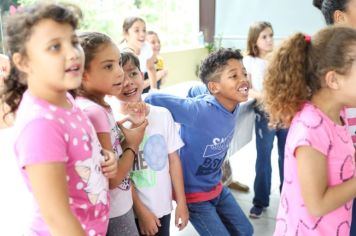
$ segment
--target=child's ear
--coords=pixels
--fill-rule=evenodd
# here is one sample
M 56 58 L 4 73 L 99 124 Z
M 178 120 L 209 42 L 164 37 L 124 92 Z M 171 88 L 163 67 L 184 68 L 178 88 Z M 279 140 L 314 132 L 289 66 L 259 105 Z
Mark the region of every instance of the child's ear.
M 85 70 L 83 73 L 82 80 L 84 81 L 88 81 L 89 80 L 89 76 L 87 72 Z
M 332 89 L 337 90 L 340 88 L 339 79 L 340 79 L 338 74 L 334 71 L 330 71 L 328 72 L 327 72 L 325 76 L 325 80 L 327 87 L 328 87 Z
M 215 94 L 219 92 L 219 83 L 213 81 L 209 81 L 207 85 L 208 89 L 211 93 L 211 94 Z
M 17 69 L 25 73 L 25 74 L 29 74 L 31 70 L 28 64 L 28 61 L 26 57 L 17 52 L 13 54 L 12 58 L 13 62 Z
M 345 18 L 345 14 L 344 12 L 340 10 L 336 10 L 333 15 L 334 21 L 336 23 L 343 23 L 347 20 Z

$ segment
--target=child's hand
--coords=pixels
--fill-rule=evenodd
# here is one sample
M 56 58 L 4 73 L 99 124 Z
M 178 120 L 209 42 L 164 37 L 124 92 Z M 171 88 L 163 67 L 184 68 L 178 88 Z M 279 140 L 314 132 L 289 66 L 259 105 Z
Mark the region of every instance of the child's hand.
M 121 123 L 121 124 L 127 121 L 129 121 L 133 123 L 133 125 L 141 125 L 144 120 L 147 114 L 147 112 L 148 108 L 144 102 L 131 102 L 129 103 L 125 103 L 120 106 L 120 112 L 125 116 L 118 122 Z
M 137 151 L 140 144 L 141 143 L 144 136 L 145 130 L 148 124 L 148 121 L 145 119 L 141 125 L 135 128 L 131 128 L 131 129 L 126 128 L 121 124 L 118 123 L 118 125 L 121 130 L 122 131 L 125 138 L 125 142 L 127 142 L 123 144 L 123 146 L 130 147 Z
M 176 210 L 175 213 L 175 224 L 176 226 L 179 230 L 180 231 L 185 228 L 188 223 L 189 217 L 189 212 L 186 204 L 177 204 Z
M 104 162 L 101 164 L 103 174 L 108 178 L 113 178 L 116 176 L 118 167 L 118 163 L 116 157 L 116 156 L 113 152 L 106 150 L 103 149 Z
M 146 235 L 155 235 L 157 232 L 158 234 L 158 227 L 161 227 L 160 221 L 159 220 L 153 213 L 148 210 L 143 214 L 141 214 L 138 218 L 139 227 L 141 234 Z

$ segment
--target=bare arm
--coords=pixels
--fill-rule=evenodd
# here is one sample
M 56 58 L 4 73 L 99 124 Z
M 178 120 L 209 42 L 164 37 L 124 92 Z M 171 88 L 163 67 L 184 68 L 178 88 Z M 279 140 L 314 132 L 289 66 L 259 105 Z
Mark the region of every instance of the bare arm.
M 183 178 L 181 162 L 177 152 L 176 151 L 174 152 L 169 154 L 169 165 L 171 178 L 174 191 L 176 199 L 177 205 L 175 216 L 175 224 L 181 231 L 187 225 L 189 217 L 189 213 L 187 207 L 185 195 Z
M 140 199 L 136 191 L 134 186 L 133 185 L 132 190 L 133 206 L 139 222 L 139 229 L 142 235 L 155 235 L 158 231 L 158 227 L 162 226 L 161 225 L 159 220 L 143 203 Z
M 151 88 L 152 90 L 152 88 L 156 89 L 157 87 L 157 74 L 154 64 L 154 59 L 155 61 L 154 57 L 153 57 L 148 60 L 147 61 L 147 71 Z
M 297 148 L 296 152 L 298 176 L 301 187 L 301 193 L 304 201 L 309 213 L 315 216 L 322 216 L 340 207 L 348 201 L 352 200 L 356 195 L 356 178 L 353 178 L 335 186 L 328 186 L 327 180 L 328 178 L 326 157 L 315 149 L 305 146 Z
M 122 153 L 122 157 L 120 159 L 117 164 L 116 175 L 115 173 L 114 177 L 109 179 L 109 188 L 112 189 L 118 186 L 128 174 L 132 167 L 132 166 L 135 156 L 132 152 L 128 151 L 126 151 Z M 97 134 L 99 141 L 103 148 L 112 152 L 113 152 L 113 149 L 111 141 L 110 133 L 97 133 Z
M 41 214 L 51 233 L 51 235 L 56 235 L 60 236 L 65 235 L 86 235 L 78 220 L 73 214 L 69 205 L 69 196 L 67 186 L 65 167 L 63 163 L 51 163 L 49 164 L 35 164 L 26 166 L 26 171 L 28 175 L 31 187 L 40 210 Z

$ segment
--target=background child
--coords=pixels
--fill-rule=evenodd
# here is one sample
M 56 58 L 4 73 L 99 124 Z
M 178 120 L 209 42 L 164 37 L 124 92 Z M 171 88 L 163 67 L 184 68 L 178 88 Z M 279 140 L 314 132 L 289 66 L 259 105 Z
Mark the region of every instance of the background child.
M 288 130 L 279 128 L 275 129 L 268 128 L 268 118 L 261 104 L 263 102 L 262 97 L 263 83 L 268 54 L 273 51 L 273 32 L 272 25 L 268 22 L 256 22 L 250 26 L 248 34 L 247 45 L 247 56 L 243 58 L 243 63 L 247 71 L 251 76 L 252 87 L 249 96 L 256 99 L 255 114 L 255 135 L 257 156 L 255 166 L 255 171 L 253 207 L 250 210 L 250 218 L 258 218 L 261 216 L 263 209 L 269 206 L 270 199 L 272 171 L 271 160 L 271 153 L 273 148 L 274 138 L 277 137 L 278 141 L 278 159 L 280 182 L 280 190 L 282 189 L 283 177 L 284 151 L 287 134 Z
M 172 207 L 172 185 L 177 206 L 175 213 L 175 224 L 181 230 L 187 225 L 188 219 L 188 212 L 184 194 L 183 179 L 181 165 L 177 150 L 183 146 L 174 122 L 168 110 L 158 107 L 149 105 L 147 113 L 148 124 L 145 135 L 144 141 L 141 143 L 138 157 L 135 162 L 131 177 L 134 184 L 133 195 L 135 212 L 138 219 L 138 225 L 141 234 L 150 235 L 169 235 L 169 230 Z M 138 59 L 133 53 L 127 52 L 122 52 L 122 60 L 125 76 L 124 86 L 122 92 L 117 97 L 122 106 L 128 102 L 138 102 L 142 101 L 141 95 L 144 87 L 144 81 L 140 69 L 140 64 Z
M 38 4 L 19 12 L 8 19 L 7 26 L 7 45 L 11 62 L 11 70 L 9 76 L 5 81 L 5 101 L 10 107 L 10 112 L 16 112 L 16 132 L 15 151 L 21 171 L 29 191 L 33 195 L 35 208 L 30 228 L 24 235 L 82 235 L 105 234 L 107 229 L 109 207 L 108 202 L 108 182 L 105 176 L 110 177 L 115 176 L 117 167 L 114 155 L 105 152 L 105 158 L 101 153 L 102 149 L 88 119 L 75 104 L 73 98 L 66 92 L 79 86 L 81 82 L 84 58 L 82 49 L 79 44 L 75 32 L 78 22 L 79 10 L 74 6 L 67 7 L 62 4 Z
M 129 178 L 128 174 L 131 169 L 135 157 L 138 150 L 138 146 L 142 140 L 146 123 L 136 130 L 136 136 L 130 136 L 126 135 L 126 147 L 123 151 L 120 144 L 120 132 L 114 118 L 110 107 L 104 100 L 105 95 L 117 95 L 121 93 L 124 75 L 121 65 L 121 59 L 119 49 L 106 34 L 91 32 L 80 34 L 80 42 L 85 54 L 85 63 L 82 86 L 75 92 L 80 96 L 76 100 L 78 104 L 88 116 L 93 124 L 101 144 L 106 149 L 112 151 L 120 158 L 118 166 L 118 172 L 116 178 L 110 181 L 110 198 L 110 218 L 108 231 L 107 235 L 138 235 L 132 208 L 133 203 Z
M 329 1 L 314 0 L 313 5 L 320 9 L 324 17 L 327 24 L 330 25 L 334 24 L 339 25 L 348 26 L 356 29 L 356 0 L 337 0 Z M 356 147 L 356 108 L 350 108 L 350 107 L 346 109 L 346 120 L 348 127 L 350 133 L 353 141 L 354 146 Z M 350 235 L 356 235 L 356 204 L 353 204 L 353 208 L 352 213 L 353 214 L 352 219 L 351 228 Z
M 265 98 L 266 108 L 270 116 L 270 122 L 275 125 L 290 126 L 286 144 L 284 182 L 281 195 L 276 226 L 275 235 L 310 235 L 349 235 L 351 220 L 352 199 L 356 196 L 355 161 L 355 150 L 343 119 L 340 114 L 344 106 L 356 107 L 356 95 L 354 91 L 356 84 L 356 66 L 355 62 L 356 48 L 356 31 L 350 28 L 338 27 L 330 27 L 318 32 L 311 40 L 300 33 L 294 35 L 284 42 L 273 58 L 267 72 L 264 86 L 266 94 Z M 279 91 L 277 97 L 275 91 Z
M 164 83 L 168 73 L 168 71 L 165 67 L 164 61 L 162 57 L 160 56 L 161 44 L 160 40 L 157 33 L 153 31 L 148 31 L 147 34 L 146 39 L 150 44 L 153 52 L 153 56 L 155 59 L 155 68 L 157 72 L 157 87 L 159 90 L 163 82 Z
M 138 56 L 140 63 L 140 67 L 142 72 L 145 76 L 144 89 L 144 93 L 148 92 L 150 88 L 155 89 L 157 88 L 157 76 L 155 66 L 155 58 L 152 51 L 151 46 L 146 41 L 146 26 L 145 22 L 142 18 L 136 17 L 129 17 L 124 20 L 123 26 L 123 30 L 124 42 L 119 46 L 122 51 L 126 51 L 128 50 L 134 52 Z
M 183 141 L 186 145 L 179 150 L 183 168 L 185 190 L 191 222 L 200 235 L 252 235 L 253 228 L 227 187 L 221 185 L 221 168 L 234 132 L 238 110 L 238 104 L 248 98 L 249 83 L 242 62 L 242 56 L 238 50 L 226 49 L 220 49 L 208 56 L 203 62 L 200 68 L 200 77 L 211 93 L 191 98 L 183 98 L 170 95 L 157 93 L 149 95 L 145 101 L 151 104 L 166 107 L 172 114 L 175 121 L 181 125 L 180 133 Z

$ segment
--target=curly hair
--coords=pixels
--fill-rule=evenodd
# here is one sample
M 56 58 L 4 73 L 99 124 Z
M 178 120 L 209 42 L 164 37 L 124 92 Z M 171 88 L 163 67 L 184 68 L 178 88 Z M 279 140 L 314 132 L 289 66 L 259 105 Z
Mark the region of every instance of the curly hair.
M 12 60 L 12 56 L 16 53 L 20 53 L 22 55 L 26 56 L 26 43 L 32 35 L 32 28 L 42 20 L 46 19 L 50 19 L 61 24 L 69 24 L 75 29 L 77 28 L 79 20 L 82 16 L 80 9 L 74 5 L 70 4 L 56 3 L 39 3 L 23 9 L 7 19 L 6 26 L 6 46 L 11 66 L 10 72 L 7 78 L 4 82 L 4 90 L 0 96 L 4 98 L 4 102 L 10 107 L 10 111 L 3 116 L 5 116 L 10 113 L 16 112 L 21 101 L 23 93 L 27 90 L 27 85 L 25 81 L 26 75 L 17 69 Z
M 267 28 L 269 28 L 273 30 L 271 23 L 264 21 L 260 21 L 262 22 L 256 22 L 250 26 L 248 34 L 247 43 L 247 55 L 249 55 L 253 57 L 258 57 L 260 53 L 258 48 L 257 45 L 257 41 L 259 36 L 261 32 Z
M 233 49 L 229 49 L 221 48 L 214 52 L 208 55 L 208 56 L 201 64 L 200 68 L 199 77 L 206 86 L 210 81 L 214 81 L 216 82 L 220 80 L 220 74 L 223 70 L 226 65 L 227 65 L 227 61 L 231 59 L 242 60 L 243 57 L 240 51 L 241 50 Z
M 276 51 L 267 69 L 264 84 L 264 103 L 265 109 L 269 115 L 270 125 L 273 127 L 289 127 L 292 119 L 306 101 L 310 100 L 313 95 L 325 85 L 323 79 L 328 71 L 334 71 L 345 76 L 350 70 L 353 62 L 356 58 L 355 53 L 350 49 L 356 45 L 356 31 L 350 28 L 344 27 L 329 27 L 320 31 L 314 36 L 310 42 L 305 39 L 305 35 L 298 32 L 282 43 L 281 47 Z
M 344 11 L 342 12 L 346 11 L 347 5 L 350 1 L 351 0 L 313 0 L 313 5 L 319 9 L 320 9 L 324 17 L 327 24 L 329 25 L 334 24 L 334 12 L 337 10 Z

